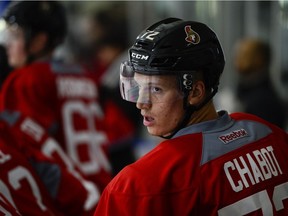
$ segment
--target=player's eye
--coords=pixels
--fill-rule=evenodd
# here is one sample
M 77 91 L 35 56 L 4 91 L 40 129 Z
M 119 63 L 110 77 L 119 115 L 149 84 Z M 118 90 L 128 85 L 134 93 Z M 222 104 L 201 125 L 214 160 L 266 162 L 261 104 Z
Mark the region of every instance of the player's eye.
M 153 87 L 152 85 L 151 90 L 153 93 L 159 93 L 163 90 L 162 89 L 158 87 Z

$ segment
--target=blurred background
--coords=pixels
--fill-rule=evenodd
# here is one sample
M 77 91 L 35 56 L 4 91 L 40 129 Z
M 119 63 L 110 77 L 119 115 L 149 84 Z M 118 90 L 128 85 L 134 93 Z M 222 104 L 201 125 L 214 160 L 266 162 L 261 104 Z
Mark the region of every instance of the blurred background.
M 128 47 L 133 43 L 137 35 L 145 28 L 157 21 L 169 17 L 176 17 L 188 20 L 193 20 L 203 22 L 212 28 L 217 34 L 222 44 L 226 57 L 226 64 L 222 79 L 220 86 L 220 91 L 226 99 L 220 98 L 220 103 L 219 108 L 224 102 L 224 106 L 232 111 L 237 108 L 233 107 L 228 97 L 227 93 L 235 92 L 238 75 L 234 68 L 235 47 L 237 42 L 243 38 L 251 37 L 260 39 L 270 44 L 271 48 L 271 54 L 270 75 L 279 96 L 283 99 L 283 103 L 287 103 L 288 99 L 288 0 L 281 0 L 277 1 L 86 1 L 64 1 L 68 11 L 71 29 L 70 32 L 71 37 L 66 44 L 69 51 L 65 54 L 67 59 L 71 53 L 83 55 L 81 52 L 88 48 L 91 48 L 91 42 L 101 35 L 100 28 L 101 24 L 106 28 L 110 28 L 108 36 Z M 119 22 L 113 26 L 113 22 L 109 22 L 105 23 L 105 10 L 107 21 L 111 16 Z M 97 20 L 102 23 L 97 26 Z
M 276 1 L 214 1 L 209 1 L 86 1 L 63 1 L 68 10 L 71 27 L 70 32 L 77 38 L 79 45 L 84 45 L 97 36 L 97 32 L 91 32 L 89 36 L 89 19 L 94 17 L 99 12 L 105 10 L 116 13 L 109 16 L 119 16 L 119 21 L 123 21 L 123 29 L 119 31 L 119 27 L 115 26 L 115 31 L 109 37 L 122 38 L 127 28 L 126 37 L 128 45 L 132 45 L 136 37 L 142 30 L 158 20 L 168 17 L 176 17 L 188 20 L 193 20 L 203 22 L 212 28 L 217 34 L 221 42 L 226 55 L 226 64 L 224 73 L 222 79 L 222 87 L 226 86 L 233 90 L 236 77 L 236 73 L 233 72 L 233 55 L 236 42 L 242 38 L 247 37 L 258 37 L 270 43 L 273 50 L 273 56 L 271 68 L 273 68 L 272 77 L 276 83 L 277 88 L 282 97 L 288 100 L 288 24 L 288 1 L 284 0 Z
M 212 0 L 210 1 L 61 1 L 67 9 L 69 24 L 69 34 L 64 45 L 58 48 L 55 57 L 65 61 L 78 61 L 91 66 L 91 68 L 104 67 L 106 71 L 102 79 L 108 86 L 117 86 L 118 82 L 118 72 L 119 62 L 127 57 L 127 48 L 133 44 L 135 38 L 142 30 L 155 22 L 168 17 L 176 17 L 188 20 L 193 20 L 203 22 L 212 28 L 217 34 L 219 39 L 222 44 L 226 57 L 226 64 L 220 85 L 219 93 L 215 100 L 216 106 L 231 112 L 238 111 L 242 111 L 242 107 L 235 102 L 235 95 L 238 83 L 239 77 L 234 65 L 236 44 L 244 38 L 256 38 L 265 42 L 271 47 L 271 61 L 269 65 L 269 76 L 283 105 L 287 114 L 288 93 L 288 1 L 284 0 L 274 1 L 220 1 Z M 5 7 L 8 1 L 1 1 L 0 10 L 2 11 Z M 285 129 L 287 130 L 287 118 L 283 116 L 285 119 Z M 266 100 L 270 100 L 268 94 Z M 276 106 L 273 110 L 277 110 Z

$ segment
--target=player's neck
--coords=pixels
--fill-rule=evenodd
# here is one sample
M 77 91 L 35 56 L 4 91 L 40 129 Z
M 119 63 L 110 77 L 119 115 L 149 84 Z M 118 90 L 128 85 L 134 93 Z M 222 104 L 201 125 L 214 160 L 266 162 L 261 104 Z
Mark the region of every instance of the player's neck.
M 190 121 L 189 124 L 190 125 L 194 124 L 211 120 L 217 119 L 218 117 L 217 111 L 216 110 L 212 101 L 210 101 L 202 108 L 200 110 L 196 111 L 193 113 Z

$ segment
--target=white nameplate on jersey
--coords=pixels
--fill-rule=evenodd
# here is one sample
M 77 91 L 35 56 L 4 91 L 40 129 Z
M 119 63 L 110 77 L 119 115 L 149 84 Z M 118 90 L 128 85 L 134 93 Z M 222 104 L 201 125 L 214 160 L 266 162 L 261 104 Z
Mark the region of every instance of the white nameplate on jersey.
M 267 180 L 272 178 L 284 174 L 279 164 L 277 156 L 274 152 L 273 146 L 268 146 L 263 148 L 250 152 L 226 162 L 223 167 L 227 178 L 232 188 L 235 192 L 239 192 L 246 188 L 256 184 Z
M 22 123 L 20 127 L 21 127 L 21 129 L 24 133 L 29 135 L 31 137 L 38 142 L 41 140 L 44 134 L 44 129 L 39 125 L 31 119 L 30 118 L 26 118 Z
M 247 131 L 243 129 L 238 129 L 240 130 L 235 130 L 229 133 L 222 135 L 221 135 L 217 138 L 222 141 L 225 144 L 227 144 L 234 141 L 244 137 L 248 136 L 248 135 Z
M 57 87 L 58 95 L 61 97 L 77 97 L 92 98 L 92 99 L 97 97 L 97 88 L 95 84 L 90 79 L 81 77 L 74 77 L 64 76 L 62 77 L 58 77 L 57 80 Z

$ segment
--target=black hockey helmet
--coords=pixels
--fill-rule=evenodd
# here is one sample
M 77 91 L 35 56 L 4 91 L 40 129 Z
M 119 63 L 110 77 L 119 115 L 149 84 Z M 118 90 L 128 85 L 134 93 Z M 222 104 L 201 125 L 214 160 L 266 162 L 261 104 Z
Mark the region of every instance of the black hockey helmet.
M 129 50 L 129 61 L 122 63 L 120 71 L 120 78 L 127 78 L 130 76 L 134 76 L 133 73 L 135 72 L 147 75 L 164 75 L 173 74 L 179 76 L 180 87 L 182 91 L 187 93 L 191 88 L 193 81 L 193 75 L 195 71 L 203 71 L 204 79 L 206 87 L 214 91 L 213 96 L 217 91 L 220 77 L 223 71 L 225 63 L 224 55 L 219 41 L 214 31 L 202 23 L 191 21 L 186 21 L 176 18 L 168 18 L 152 25 L 139 34 L 134 44 Z M 122 96 L 125 100 L 132 101 L 128 98 L 126 98 L 124 92 L 125 88 L 122 83 Z
M 8 25 L 12 25 L 16 24 L 24 30 L 26 45 L 30 43 L 31 38 L 40 32 L 45 32 L 48 36 L 48 40 L 47 49 L 52 49 L 61 43 L 62 43 L 66 35 L 67 29 L 67 23 L 65 11 L 61 4 L 56 1 L 21 1 L 19 2 L 11 2 L 3 16 L 4 19 Z

